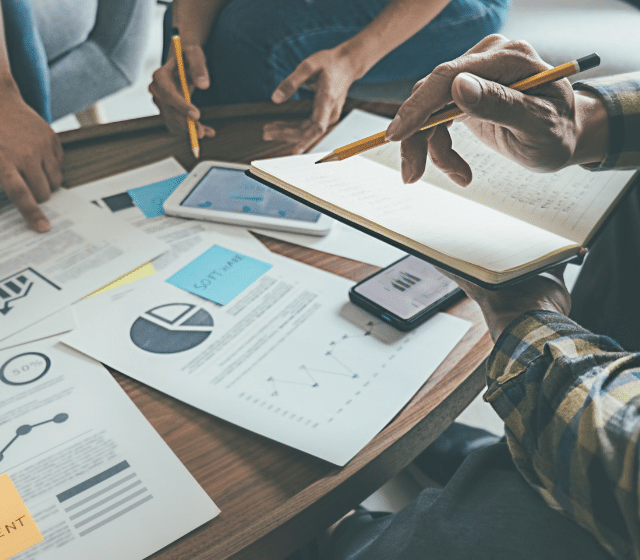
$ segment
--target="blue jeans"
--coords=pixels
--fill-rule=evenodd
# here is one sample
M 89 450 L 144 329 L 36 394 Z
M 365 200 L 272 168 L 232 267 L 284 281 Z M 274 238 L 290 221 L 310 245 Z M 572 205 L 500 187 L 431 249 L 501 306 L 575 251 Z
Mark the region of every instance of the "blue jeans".
M 267 101 L 279 83 L 290 74 L 303 59 L 320 50 L 334 47 L 352 37 L 372 21 L 390 0 L 231 0 L 224 8 L 216 21 L 205 46 L 205 53 L 213 85 L 205 92 L 195 90 L 194 103 L 200 106 L 221 103 Z M 358 83 L 375 83 L 423 77 L 439 64 L 458 57 L 484 37 L 499 30 L 506 20 L 510 0 L 452 0 L 441 13 L 419 32 L 379 61 Z M 170 41 L 171 13 L 169 9 L 165 21 L 165 46 Z
M 34 15 L 29 0 L 1 0 L 1 4 L 4 22 L 5 36 L 8 51 L 11 73 L 25 102 L 39 114 L 46 122 L 51 122 L 51 101 L 49 71 L 47 59 L 42 41 L 39 35 Z

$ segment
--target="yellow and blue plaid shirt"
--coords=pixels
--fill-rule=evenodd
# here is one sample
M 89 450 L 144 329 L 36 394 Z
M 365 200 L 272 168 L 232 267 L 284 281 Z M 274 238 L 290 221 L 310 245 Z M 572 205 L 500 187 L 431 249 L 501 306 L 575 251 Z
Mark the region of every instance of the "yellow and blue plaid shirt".
M 543 311 L 532 311 L 516 319 L 501 335 L 490 358 L 488 372 L 488 389 L 484 397 L 504 420 L 508 443 L 517 468 L 550 506 L 568 516 L 592 533 L 609 552 L 618 558 L 640 560 L 640 353 L 627 353 L 610 338 L 590 333 L 561 314 Z M 604 161 L 595 169 L 640 168 L 640 72 L 574 84 L 574 88 L 591 90 L 601 96 L 607 108 L 610 130 L 609 151 Z

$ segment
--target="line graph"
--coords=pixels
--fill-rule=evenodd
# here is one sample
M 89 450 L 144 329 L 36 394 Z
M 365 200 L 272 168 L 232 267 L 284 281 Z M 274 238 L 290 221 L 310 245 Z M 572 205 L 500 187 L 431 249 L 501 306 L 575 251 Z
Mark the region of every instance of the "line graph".
M 294 378 L 286 378 L 275 375 L 269 376 L 266 381 L 270 384 L 272 389 L 271 396 L 275 397 L 279 396 L 283 386 L 300 386 L 315 389 L 322 387 L 328 376 L 332 378 L 341 377 L 345 379 L 358 379 L 373 372 L 364 372 L 360 369 L 352 366 L 344 359 L 339 356 L 343 351 L 348 355 L 348 346 L 351 341 L 371 336 L 374 330 L 380 324 L 370 320 L 366 325 L 366 329 L 363 333 L 353 334 L 345 334 L 329 343 L 329 348 L 323 355 L 321 360 L 312 366 L 307 364 L 300 365 Z
M 25 436 L 31 432 L 33 428 L 52 422 L 58 424 L 60 424 L 64 422 L 68 419 L 69 415 L 65 413 L 59 413 L 53 417 L 53 418 L 33 425 L 25 424 L 17 428 L 16 434 L 5 446 L 0 452 L 0 461 L 4 460 L 4 454 L 9 447 L 21 436 Z

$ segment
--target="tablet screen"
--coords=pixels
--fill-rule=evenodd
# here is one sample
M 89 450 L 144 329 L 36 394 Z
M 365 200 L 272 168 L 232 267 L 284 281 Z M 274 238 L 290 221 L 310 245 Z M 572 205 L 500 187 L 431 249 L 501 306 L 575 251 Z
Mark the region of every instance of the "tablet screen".
M 212 210 L 266 216 L 311 222 L 317 222 L 321 214 L 278 192 L 267 187 L 245 175 L 244 171 L 240 170 L 217 167 L 212 167 L 182 202 L 181 206 L 196 208 L 208 208 Z

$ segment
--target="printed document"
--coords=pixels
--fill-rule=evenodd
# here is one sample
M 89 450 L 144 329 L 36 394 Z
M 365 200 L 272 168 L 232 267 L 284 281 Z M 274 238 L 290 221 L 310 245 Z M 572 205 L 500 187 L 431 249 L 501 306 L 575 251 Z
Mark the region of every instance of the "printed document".
M 73 193 L 110 213 L 134 227 L 168 244 L 171 249 L 152 262 L 156 271 L 161 271 L 172 263 L 187 251 L 200 244 L 206 248 L 218 243 L 222 245 L 232 243 L 236 250 L 270 254 L 270 251 L 244 228 L 203 221 L 165 216 L 147 218 L 144 214 L 134 203 L 127 191 L 152 183 L 161 181 L 185 172 L 184 168 L 172 157 L 158 162 L 74 188 Z
M 273 254 L 257 257 L 273 266 L 224 308 L 164 282 L 160 274 L 139 281 L 134 289 L 117 297 L 116 291 L 86 299 L 73 307 L 79 328 L 63 336 L 63 342 L 129 376 L 218 417 L 338 465 L 344 465 L 376 435 L 413 396 L 469 329 L 469 322 L 441 313 L 414 331 L 403 334 L 349 303 L 347 293 L 353 282 Z
M 113 560 L 142 560 L 216 516 L 219 510 L 112 377 L 101 365 L 60 344 L 54 345 L 55 339 L 0 352 L 0 474 L 8 474 L 44 537 L 43 541 L 15 556 L 11 560 Z
M 167 248 L 166 244 L 131 227 L 66 190 L 60 190 L 41 206 L 51 222 L 51 230 L 44 235 L 31 231 L 15 207 L 0 208 L 0 229 L 2 236 L 0 243 L 0 341 L 47 317 L 163 253 Z

